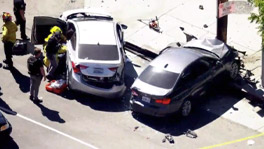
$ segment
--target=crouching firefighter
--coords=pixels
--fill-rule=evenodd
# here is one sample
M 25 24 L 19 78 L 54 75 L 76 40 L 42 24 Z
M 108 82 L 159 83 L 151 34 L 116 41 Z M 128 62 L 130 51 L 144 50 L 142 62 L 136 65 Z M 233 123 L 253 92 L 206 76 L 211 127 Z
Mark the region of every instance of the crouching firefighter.
M 4 12 L 2 18 L 4 23 L 2 27 L 2 41 L 4 44 L 4 50 L 6 58 L 3 62 L 7 64 L 2 68 L 8 69 L 13 68 L 12 53 L 12 49 L 16 40 L 16 34 L 17 28 L 16 24 L 12 21 L 12 17 L 11 17 L 10 13 Z
M 57 58 L 57 54 L 60 49 L 61 49 L 62 45 L 62 44 L 66 42 L 66 39 L 62 33 L 61 29 L 59 27 L 55 26 L 51 29 L 51 34 L 45 39 L 46 43 L 44 46 L 44 50 L 46 53 L 46 58 L 49 62 L 48 69 L 47 68 L 48 72 L 47 79 L 51 80 L 54 79 L 55 79 L 55 72 L 58 66 Z

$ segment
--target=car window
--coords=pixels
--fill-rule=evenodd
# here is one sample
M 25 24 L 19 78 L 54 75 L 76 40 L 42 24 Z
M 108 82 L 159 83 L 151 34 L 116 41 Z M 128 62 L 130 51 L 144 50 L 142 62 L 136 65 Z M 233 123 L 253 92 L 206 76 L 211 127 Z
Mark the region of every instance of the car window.
M 115 60 L 119 60 L 119 54 L 118 50 L 117 45 L 101 45 L 95 44 L 97 45 L 91 44 L 78 44 L 78 56 L 80 59 L 95 60 L 101 60 L 108 61 Z
M 155 67 L 150 65 L 140 74 L 139 79 L 144 82 L 151 85 L 162 88 L 169 89 L 173 88 L 176 81 L 179 75 L 180 74 L 164 70 L 160 68 Z
M 203 59 L 201 59 L 193 63 L 186 68 L 181 75 L 181 76 L 178 83 L 177 82 L 177 86 L 182 86 L 189 83 L 194 81 L 197 78 L 205 73 L 209 71 L 209 70 L 212 65 L 210 63 Z

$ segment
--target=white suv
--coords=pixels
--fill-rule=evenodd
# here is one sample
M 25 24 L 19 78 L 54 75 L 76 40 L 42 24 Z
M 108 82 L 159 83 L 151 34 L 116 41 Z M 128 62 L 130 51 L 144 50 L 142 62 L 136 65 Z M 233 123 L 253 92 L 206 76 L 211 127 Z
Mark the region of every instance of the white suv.
M 44 38 L 48 35 L 38 34 L 43 32 L 42 30 L 49 30 L 52 26 L 56 25 L 61 27 L 64 33 L 70 30 L 73 31 L 68 39 L 67 44 L 67 81 L 70 89 L 79 91 L 107 98 L 117 98 L 122 96 L 126 88 L 125 86 L 124 79 L 125 54 L 123 48 L 124 42 L 122 29 L 126 29 L 127 27 L 118 23 L 114 22 L 112 17 L 105 12 L 88 9 L 78 9 L 64 12 L 59 18 L 43 17 L 35 17 L 32 31 L 32 39 L 34 43 L 42 43 Z

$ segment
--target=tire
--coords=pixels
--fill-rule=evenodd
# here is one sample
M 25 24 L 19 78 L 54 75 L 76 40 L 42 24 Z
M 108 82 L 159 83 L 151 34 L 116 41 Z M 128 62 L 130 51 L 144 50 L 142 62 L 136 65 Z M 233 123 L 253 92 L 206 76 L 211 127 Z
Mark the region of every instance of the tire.
M 238 62 L 234 62 L 231 64 L 231 68 L 230 71 L 229 76 L 232 80 L 236 80 L 238 78 L 239 74 L 240 69 L 239 71 L 240 66 Z
M 182 117 L 186 117 L 190 115 L 192 108 L 192 104 L 190 100 L 184 100 L 184 101 L 181 107 L 180 112 L 180 113 Z

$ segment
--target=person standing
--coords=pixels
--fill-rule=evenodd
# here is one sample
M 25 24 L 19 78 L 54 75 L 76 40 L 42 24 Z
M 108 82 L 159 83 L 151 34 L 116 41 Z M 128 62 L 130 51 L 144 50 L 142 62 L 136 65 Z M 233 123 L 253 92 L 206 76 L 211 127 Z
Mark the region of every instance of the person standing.
M 16 23 L 18 25 L 20 25 L 21 38 L 24 40 L 29 40 L 29 39 L 26 34 L 26 20 L 25 16 L 26 2 L 25 4 L 24 0 L 14 0 L 14 14 L 16 18 L 15 24 Z
M 4 23 L 2 27 L 2 41 L 4 44 L 4 50 L 6 58 L 3 62 L 7 64 L 2 68 L 9 69 L 13 67 L 12 54 L 12 49 L 16 40 L 16 35 L 17 27 L 15 23 L 13 22 L 12 21 L 12 15 L 11 17 L 10 13 L 4 12 L 2 18 Z
M 38 94 L 39 90 L 39 86 L 40 86 L 42 78 L 44 77 L 44 82 L 46 79 L 46 77 L 45 72 L 43 67 L 43 63 L 41 59 L 40 58 L 42 53 L 41 50 L 42 49 L 36 48 L 35 47 L 33 55 L 35 56 L 30 56 L 27 61 L 28 72 L 30 75 L 30 95 L 29 99 L 36 103 L 40 103 L 43 101 L 39 99 Z

